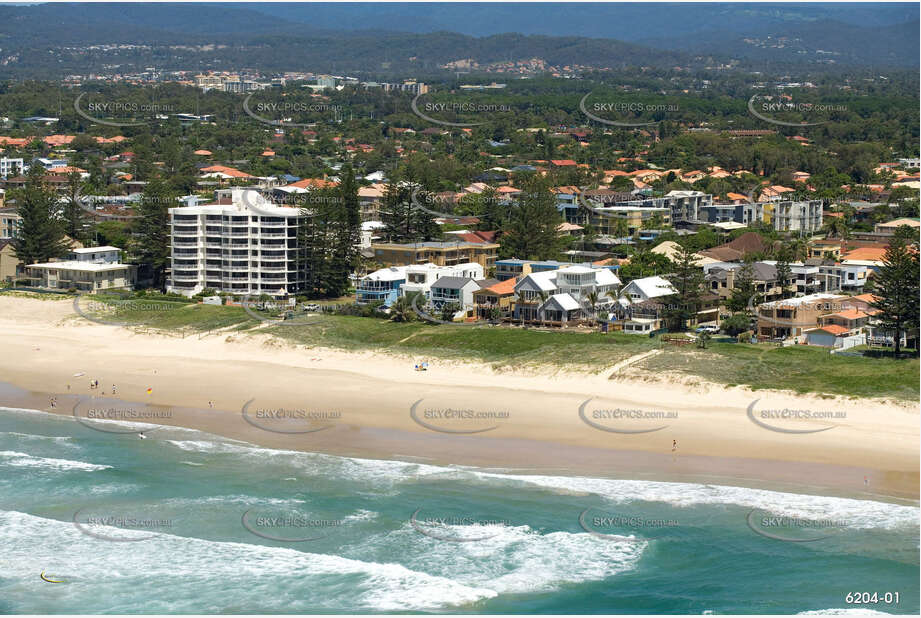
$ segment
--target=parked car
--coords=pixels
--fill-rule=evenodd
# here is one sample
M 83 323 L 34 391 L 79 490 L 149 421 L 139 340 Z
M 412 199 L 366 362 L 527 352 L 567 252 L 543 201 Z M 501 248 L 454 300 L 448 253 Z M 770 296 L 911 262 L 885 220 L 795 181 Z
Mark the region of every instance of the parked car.
M 302 306 L 302 310 L 309 312 L 318 311 L 320 310 L 320 306 L 318 304 L 314 303 L 307 303 Z
M 712 334 L 717 334 L 719 331 L 719 327 L 714 325 L 703 325 L 696 328 L 695 332 L 699 333 L 706 332 Z

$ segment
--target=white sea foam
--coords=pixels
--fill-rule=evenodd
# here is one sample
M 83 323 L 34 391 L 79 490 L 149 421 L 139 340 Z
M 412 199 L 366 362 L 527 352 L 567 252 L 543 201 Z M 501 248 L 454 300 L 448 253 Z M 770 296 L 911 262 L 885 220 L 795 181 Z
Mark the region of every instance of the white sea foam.
M 464 605 L 496 596 L 495 590 L 464 585 L 451 579 L 416 571 L 397 564 L 370 562 L 324 554 L 305 553 L 291 549 L 232 542 L 219 542 L 163 534 L 139 543 L 106 543 L 79 533 L 72 524 L 11 511 L 0 511 L 0 546 L 5 547 L 5 577 L 20 594 L 7 600 L 15 613 L 38 613 L 44 606 L 47 593 L 36 575 L 43 570 L 69 583 L 56 591 L 58 601 L 68 607 L 79 607 L 99 613 L 244 613 L 257 607 L 262 612 L 369 611 L 417 611 Z
M 192 506 L 208 504 L 216 504 L 221 505 L 234 504 L 260 506 L 272 506 L 301 505 L 305 503 L 304 500 L 292 498 L 270 498 L 245 495 L 221 495 L 217 496 L 206 496 L 190 498 L 174 498 L 165 500 L 164 504 L 171 506 Z
M 13 437 L 18 440 L 39 441 L 50 441 L 64 445 L 73 446 L 71 437 L 67 436 L 52 436 L 15 432 L 12 431 L 8 432 L 0 432 L 0 437 L 5 436 Z
M 41 469 L 63 471 L 97 471 L 111 468 L 111 466 L 94 464 L 86 462 L 63 459 L 39 457 L 24 453 L 13 451 L 0 451 L 0 465 L 5 466 Z
M 363 554 L 370 548 L 385 552 L 395 546 L 401 547 L 404 563 L 414 569 L 453 579 L 468 586 L 487 588 L 502 594 L 530 593 L 552 591 L 566 584 L 602 580 L 634 569 L 648 544 L 646 541 L 608 540 L 586 533 L 552 532 L 545 534 L 526 525 L 512 526 L 499 524 L 439 526 L 435 531 L 438 535 L 458 539 L 483 539 L 466 542 L 457 542 L 426 536 L 408 523 L 397 530 L 373 539 L 351 550 Z
M 342 521 L 349 522 L 368 521 L 376 519 L 379 515 L 377 512 L 364 509 L 360 509 L 344 517 Z
M 642 501 L 666 503 L 678 507 L 688 507 L 697 505 L 720 504 L 762 509 L 778 515 L 812 519 L 832 519 L 845 522 L 848 528 L 878 529 L 917 528 L 919 521 L 919 507 L 900 505 L 874 501 L 791 493 L 741 487 L 667 482 L 528 475 L 499 475 L 477 472 L 475 476 L 500 482 L 518 482 L 551 489 L 562 488 L 590 493 L 619 504 Z
M 395 485 L 430 480 L 476 482 L 492 485 L 532 486 L 559 493 L 578 495 L 597 495 L 616 504 L 642 501 L 666 503 L 678 507 L 713 504 L 720 504 L 762 509 L 784 516 L 845 521 L 850 528 L 865 528 L 892 529 L 919 526 L 919 507 L 866 500 L 821 496 L 722 485 L 594 478 L 511 474 L 488 472 L 465 466 L 442 466 L 386 460 L 376 460 L 263 448 L 240 442 L 217 441 L 169 441 L 184 450 L 218 453 L 236 453 L 261 459 L 283 457 L 285 462 L 313 473 L 329 474 L 352 481 L 372 481 L 376 491 L 383 491 Z

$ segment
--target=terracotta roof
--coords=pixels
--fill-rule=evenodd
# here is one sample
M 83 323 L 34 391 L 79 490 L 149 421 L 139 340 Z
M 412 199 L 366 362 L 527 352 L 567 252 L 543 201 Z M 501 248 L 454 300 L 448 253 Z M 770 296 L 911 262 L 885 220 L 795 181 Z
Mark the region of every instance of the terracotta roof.
M 206 167 L 201 169 L 201 173 L 219 173 L 236 178 L 250 178 L 253 176 L 234 168 L 218 165 Z
M 849 332 L 849 329 L 841 326 L 832 324 L 820 327 L 814 330 L 824 331 L 837 336 Z
M 551 164 L 558 166 L 574 166 L 578 164 L 575 161 L 570 159 L 563 160 L 551 160 Z
M 337 183 L 323 179 L 315 178 L 307 178 L 285 186 L 289 188 L 300 188 L 304 189 L 311 188 L 329 188 L 337 186 Z
M 870 303 L 875 302 L 880 298 L 870 293 L 866 293 L 858 295 L 851 297 L 854 299 L 859 300 Z
M 516 278 L 512 277 L 504 281 L 492 285 L 487 288 L 485 288 L 499 295 L 504 295 L 513 294 L 515 286 L 517 282 Z
M 478 243 L 491 243 L 495 241 L 497 231 L 472 231 L 462 234 L 456 235 L 467 242 Z
M 842 256 L 842 260 L 882 261 L 883 258 L 886 252 L 886 249 L 873 247 L 863 247 L 861 248 L 853 249 Z
M 835 316 L 850 320 L 858 319 L 864 317 L 869 317 L 869 314 L 863 311 L 856 309 L 849 309 L 841 311 L 835 313 L 826 315 L 825 317 Z

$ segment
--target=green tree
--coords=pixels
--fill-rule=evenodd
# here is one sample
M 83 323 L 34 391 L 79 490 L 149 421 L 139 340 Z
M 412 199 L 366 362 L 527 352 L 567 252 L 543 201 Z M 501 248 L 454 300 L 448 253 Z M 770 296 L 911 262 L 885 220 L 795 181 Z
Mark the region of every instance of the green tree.
M 138 205 L 139 217 L 137 227 L 136 252 L 142 264 L 146 264 L 150 269 L 154 286 L 163 290 L 165 283 L 165 273 L 170 257 L 171 246 L 168 208 L 175 204 L 175 196 L 170 191 L 166 183 L 158 176 L 152 176 L 145 187 Z
M 48 262 L 52 259 L 64 257 L 69 248 L 62 223 L 58 215 L 58 197 L 55 191 L 45 183 L 41 166 L 36 165 L 31 168 L 24 189 L 20 192 L 17 208 L 17 213 L 21 219 L 19 234 L 13 241 L 14 255 L 25 265 Z
M 880 312 L 877 316 L 885 330 L 893 334 L 895 355 L 899 356 L 902 334 L 919 327 L 919 312 L 921 308 L 919 300 L 919 255 L 917 251 L 912 251 L 903 242 L 893 242 L 888 248 L 883 258 L 883 264 L 876 274 L 874 293 L 878 298 L 869 305 Z
M 556 206 L 556 200 L 545 180 L 541 178 L 534 178 L 523 187 L 517 203 L 510 208 L 509 220 L 500 239 L 501 253 L 504 257 L 516 257 L 521 259 L 542 260 L 557 259 L 566 243 L 557 229 L 563 220 Z
M 410 182 L 395 181 L 387 185 L 381 207 L 381 218 L 384 225 L 382 232 L 389 242 L 399 243 L 437 240 L 441 238 L 441 232 L 432 213 L 437 211 L 429 206 L 433 203 L 427 192 L 420 190 L 418 186 Z
M 757 305 L 757 299 L 754 298 L 756 294 L 756 289 L 754 281 L 754 269 L 752 263 L 747 261 L 736 271 L 733 288 L 726 303 L 727 308 L 734 313 L 745 310 L 747 307 Z
M 65 233 L 72 238 L 81 242 L 85 242 L 86 238 L 86 218 L 85 213 L 80 203 L 82 182 L 79 172 L 72 172 L 68 175 L 67 188 L 62 213 Z
M 361 222 L 360 205 L 358 195 L 358 188 L 352 167 L 347 165 L 341 173 L 342 180 L 338 188 L 337 212 L 335 213 L 332 263 L 325 286 L 326 295 L 330 297 L 338 297 L 347 293 L 350 283 L 350 276 L 357 266 L 359 257 L 358 246 L 360 240 Z
M 680 248 L 675 256 L 673 273 L 666 277 L 677 292 L 668 299 L 668 308 L 665 313 L 671 328 L 678 329 L 685 329 L 689 320 L 695 317 L 701 301 L 701 287 L 704 281 L 704 275 L 702 270 L 696 263 L 696 256 L 690 243 L 685 241 L 680 244 Z
M 913 228 L 907 225 L 899 225 L 893 233 L 892 242 L 902 242 L 909 244 L 918 243 L 919 239 L 919 228 Z
M 779 250 L 777 255 L 776 272 L 777 282 L 781 289 L 781 299 L 787 298 L 789 283 L 792 279 L 792 270 L 790 266 L 790 250 L 784 247 Z

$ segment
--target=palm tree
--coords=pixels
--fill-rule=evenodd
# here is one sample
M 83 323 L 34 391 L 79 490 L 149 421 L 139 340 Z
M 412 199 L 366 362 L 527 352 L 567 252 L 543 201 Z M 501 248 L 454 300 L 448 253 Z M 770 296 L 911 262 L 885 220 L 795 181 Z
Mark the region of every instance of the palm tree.
M 585 298 L 589 305 L 591 310 L 591 317 L 592 323 L 594 323 L 596 316 L 595 310 L 599 300 L 599 296 L 596 290 L 592 290 L 586 294 Z
M 847 239 L 850 237 L 850 233 L 848 225 L 843 217 L 831 217 L 825 225 L 825 238 L 836 238 Z
M 413 312 L 412 305 L 412 299 L 406 296 L 400 296 L 391 307 L 390 316 L 389 320 L 396 322 L 407 322 L 411 320 Z
M 544 314 L 540 312 L 540 307 L 545 304 L 549 297 L 548 293 L 543 290 L 537 291 L 537 295 L 540 300 L 538 305 L 537 310 L 541 325 L 542 327 L 544 324 Z

